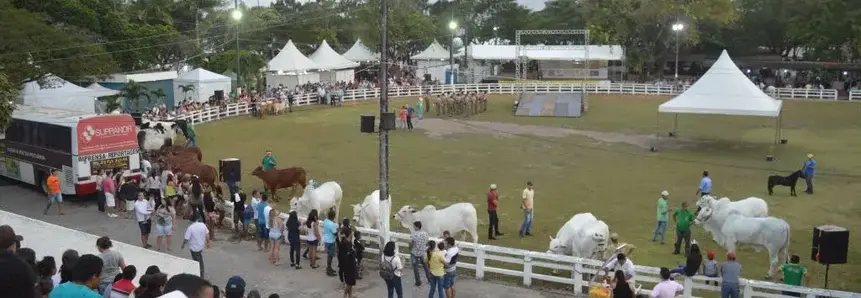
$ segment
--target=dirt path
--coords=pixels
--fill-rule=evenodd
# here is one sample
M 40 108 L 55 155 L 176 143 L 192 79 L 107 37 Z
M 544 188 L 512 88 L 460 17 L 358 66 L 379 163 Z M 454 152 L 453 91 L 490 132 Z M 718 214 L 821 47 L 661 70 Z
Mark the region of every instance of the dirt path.
M 545 126 L 490 122 L 428 118 L 421 121 L 415 127 L 424 130 L 429 137 L 442 137 L 455 134 L 479 134 L 492 135 L 500 137 L 514 137 L 520 135 L 529 135 L 543 137 L 553 137 L 582 136 L 590 138 L 600 143 L 618 143 L 636 146 L 644 149 L 648 149 L 655 144 L 655 135 L 629 134 L 580 130 Z M 685 141 L 661 139 L 661 146 L 680 146 Z

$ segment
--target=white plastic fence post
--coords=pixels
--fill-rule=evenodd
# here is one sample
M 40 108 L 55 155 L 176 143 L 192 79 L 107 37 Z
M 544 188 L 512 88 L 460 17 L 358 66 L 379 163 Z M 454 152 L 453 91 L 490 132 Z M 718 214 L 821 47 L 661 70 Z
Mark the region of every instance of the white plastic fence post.
M 529 252 L 528 252 L 524 255 L 523 280 L 523 285 L 527 287 L 531 286 L 532 279 L 531 274 L 532 276 L 532 258 Z
M 574 264 L 574 269 L 572 272 L 572 278 L 574 281 L 574 295 L 578 295 L 582 294 L 583 289 L 584 285 L 583 275 L 584 267 L 581 263 L 578 262 Z
M 754 288 L 749 284 L 745 284 L 743 291 L 742 297 L 747 298 L 752 298 L 754 295 Z
M 694 284 L 692 278 L 688 277 L 689 278 L 685 278 L 683 285 L 684 286 L 683 297 L 692 297 L 692 292 Z
M 485 249 L 484 245 L 476 245 L 475 252 L 476 261 L 475 268 L 476 279 L 480 280 L 484 278 L 485 256 Z

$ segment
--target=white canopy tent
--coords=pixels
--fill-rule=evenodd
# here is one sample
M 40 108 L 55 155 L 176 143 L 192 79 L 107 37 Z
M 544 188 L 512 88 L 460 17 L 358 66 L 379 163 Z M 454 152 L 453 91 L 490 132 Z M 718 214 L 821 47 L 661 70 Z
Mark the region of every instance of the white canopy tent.
M 20 100 L 22 104 L 31 106 L 46 107 L 89 113 L 94 113 L 98 111 L 98 97 L 115 95 L 121 92 L 102 87 L 108 90 L 94 90 L 78 86 L 55 76 L 51 76 L 44 80 L 45 84 L 41 85 L 34 81 L 26 83 L 22 88 L 20 95 Z
M 184 102 L 186 100 L 185 96 L 188 96 L 192 101 L 203 102 L 207 101 L 210 97 L 214 96 L 217 91 L 221 91 L 225 97 L 231 93 L 232 82 L 230 77 L 215 73 L 202 68 L 198 68 L 182 74 L 173 80 L 174 98 L 174 103 L 177 104 Z M 188 94 L 184 93 L 181 87 L 189 85 L 193 86 L 193 90 Z
M 658 111 L 662 113 L 672 113 L 676 114 L 674 122 L 673 134 L 675 133 L 678 123 L 678 114 L 705 114 L 773 117 L 777 119 L 775 135 L 775 144 L 780 137 L 782 101 L 774 99 L 766 94 L 760 89 L 744 74 L 740 70 L 724 49 L 717 60 L 701 78 L 681 94 L 660 105 Z
M 320 45 L 315 52 L 310 55 L 310 59 L 319 66 L 319 78 L 321 81 L 332 82 L 349 82 L 354 80 L 354 68 L 359 66 L 359 63 L 350 60 L 342 56 L 332 49 L 325 39 Z
M 532 60 L 562 60 L 566 61 L 579 60 L 606 61 L 616 61 L 624 59 L 624 51 L 621 45 L 593 45 L 565 46 L 552 45 L 545 46 L 540 49 L 534 48 L 524 48 L 521 54 Z M 497 60 L 508 61 L 516 59 L 517 51 L 517 45 L 471 45 L 469 49 L 469 54 L 472 59 L 481 60 Z
M 416 61 L 416 77 L 422 78 L 426 73 L 433 79 L 443 81 L 446 77 L 446 72 L 450 67 L 450 51 L 444 47 L 435 39 L 425 50 L 411 57 L 412 60 Z M 454 57 L 459 57 L 463 55 L 462 51 L 454 53 Z M 456 63 L 452 66 L 456 69 L 460 66 Z
M 360 39 L 357 39 L 353 46 L 345 52 L 342 56 L 347 59 L 354 62 L 375 62 L 379 61 L 380 54 L 372 52 Z
M 315 72 L 308 72 L 320 68 L 316 63 L 301 53 L 292 41 L 293 40 L 289 40 L 278 54 L 271 60 L 267 63 L 267 69 L 269 73 L 266 75 L 267 89 L 281 85 L 291 88 L 302 84 L 319 82 L 319 74 Z

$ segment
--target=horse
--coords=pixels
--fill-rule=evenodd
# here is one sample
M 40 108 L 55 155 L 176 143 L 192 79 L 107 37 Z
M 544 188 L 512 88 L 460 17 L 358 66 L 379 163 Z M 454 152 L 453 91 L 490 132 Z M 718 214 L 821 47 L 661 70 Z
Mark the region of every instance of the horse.
M 797 196 L 796 191 L 796 185 L 799 178 L 803 178 L 803 173 L 799 170 L 785 177 L 777 175 L 773 175 L 768 177 L 767 184 L 768 194 L 772 196 L 774 186 L 779 185 L 786 186 L 790 187 L 790 196 Z
M 259 165 L 251 174 L 257 177 L 264 182 L 265 190 L 270 191 L 273 199 L 278 203 L 277 190 L 283 188 L 291 188 L 291 197 L 295 191 L 295 186 L 300 185 L 305 188 L 307 184 L 306 171 L 301 167 L 294 167 L 283 169 L 272 169 L 264 170 Z

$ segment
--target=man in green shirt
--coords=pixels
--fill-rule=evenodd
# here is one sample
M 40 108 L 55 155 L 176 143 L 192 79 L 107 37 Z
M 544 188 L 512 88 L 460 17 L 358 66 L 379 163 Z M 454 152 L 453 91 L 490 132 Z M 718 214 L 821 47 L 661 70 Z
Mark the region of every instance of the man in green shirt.
M 690 225 L 694 218 L 693 214 L 687 209 L 687 202 L 682 202 L 681 208 L 676 210 L 673 217 L 674 221 L 676 224 L 676 232 L 677 238 L 674 246 L 674 250 L 673 254 L 679 254 L 682 241 L 684 241 L 685 256 L 687 256 L 690 247 L 691 235 Z
M 668 215 L 668 204 L 667 202 L 669 193 L 665 190 L 661 192 L 661 197 L 657 201 L 657 223 L 653 235 L 652 242 L 656 241 L 657 237 L 660 235 L 661 240 L 660 244 L 664 244 L 665 238 L 665 233 L 667 229 Z
M 196 137 L 195 133 L 191 124 L 189 123 L 186 127 L 185 133 L 186 143 L 186 147 L 196 147 Z
M 267 151 L 262 159 L 261 164 L 262 169 L 265 170 L 273 169 L 277 166 L 277 162 L 271 151 Z
M 778 276 L 782 276 L 783 282 L 788 285 L 802 286 L 802 278 L 805 284 L 809 283 L 809 278 L 806 267 L 800 264 L 800 257 L 797 255 L 792 255 L 790 259 L 790 263 L 782 264 L 778 269 L 780 274 L 773 275 L 774 282 L 777 282 Z M 783 291 L 781 295 L 800 297 L 801 293 Z

